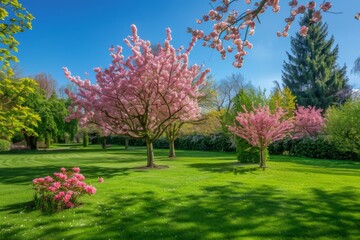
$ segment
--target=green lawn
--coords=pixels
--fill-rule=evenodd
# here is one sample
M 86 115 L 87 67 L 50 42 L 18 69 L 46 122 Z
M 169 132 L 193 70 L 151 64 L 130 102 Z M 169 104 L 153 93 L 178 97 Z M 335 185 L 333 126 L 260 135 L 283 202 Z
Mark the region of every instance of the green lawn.
M 143 170 L 136 167 L 145 165 L 145 148 L 136 148 L 127 150 L 117 147 L 102 151 L 99 146 L 93 146 L 85 150 L 81 147 L 63 145 L 63 151 L 54 150 L 20 153 L 0 153 L 0 239 L 181 239 L 360 239 L 360 162 L 308 159 L 273 156 L 268 168 L 264 172 L 255 165 L 237 165 L 234 153 L 225 153 L 186 151 L 178 151 L 176 160 L 168 160 L 166 150 L 155 150 L 157 164 L 170 166 L 166 169 Z M 33 192 L 31 182 L 34 178 L 49 175 L 63 167 L 79 166 L 86 177 L 86 183 L 92 183 L 97 189 L 97 194 L 93 196 L 85 196 L 81 199 L 82 207 L 47 215 L 33 209 L 32 204 Z M 101 184 L 97 183 L 97 177 L 103 177 L 105 182 Z

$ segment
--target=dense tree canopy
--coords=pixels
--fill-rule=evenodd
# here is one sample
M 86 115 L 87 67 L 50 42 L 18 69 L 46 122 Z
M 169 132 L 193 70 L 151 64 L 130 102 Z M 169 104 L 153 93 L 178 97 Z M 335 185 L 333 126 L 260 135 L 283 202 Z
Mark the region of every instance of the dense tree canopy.
M 24 130 L 32 134 L 36 134 L 34 130 L 38 125 L 40 118 L 39 114 L 31 108 L 26 105 L 30 96 L 36 92 L 37 84 L 34 80 L 28 78 L 24 78 L 15 80 L 15 79 L 4 78 L 0 80 L 0 137 L 3 137 L 9 139 L 16 133 Z
M 331 139 L 335 141 L 340 146 L 349 151 L 352 151 L 360 155 L 360 99 L 358 98 L 345 103 L 343 106 L 333 107 L 328 110 L 326 115 L 326 119 L 327 119 L 325 128 L 327 133 Z
M 77 121 L 65 122 L 64 120 L 68 113 L 67 107 L 70 103 L 70 99 L 60 99 L 54 90 L 49 98 L 46 96 L 47 92 L 40 86 L 36 80 L 29 78 L 7 78 L 1 77 L 0 82 L 0 138 L 5 138 L 10 140 L 16 136 L 15 141 L 20 141 L 24 135 L 28 146 L 32 149 L 36 149 L 38 140 L 40 139 L 46 142 L 48 147 L 51 142 L 65 142 L 66 139 L 73 139 L 77 128 Z M 5 74 L 0 75 L 4 76 Z
M 63 99 L 59 99 L 55 93 L 48 99 L 46 98 L 46 94 L 44 90 L 37 86 L 37 90 L 28 96 L 27 101 L 23 104 L 36 113 L 41 118 L 37 126 L 33 128 L 35 133 L 24 130 L 24 135 L 28 145 L 32 149 L 37 149 L 37 143 L 40 138 L 44 140 L 48 147 L 52 138 L 55 142 L 59 139 L 64 139 L 65 131 L 66 130 L 65 123 L 65 118 L 68 114 L 68 110 L 66 109 L 65 100 Z

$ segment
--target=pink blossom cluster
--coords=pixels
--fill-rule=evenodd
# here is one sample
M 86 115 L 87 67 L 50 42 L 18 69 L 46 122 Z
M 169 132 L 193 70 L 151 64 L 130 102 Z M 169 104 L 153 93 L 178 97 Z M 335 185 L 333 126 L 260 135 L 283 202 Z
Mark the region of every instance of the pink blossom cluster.
M 213 22 L 213 26 L 212 31 L 208 34 L 204 34 L 202 30 L 190 29 L 190 31 L 198 38 L 202 38 L 204 41 L 202 45 L 207 46 L 219 52 L 222 59 L 226 58 L 227 54 L 234 52 L 234 57 L 233 66 L 239 68 L 243 67 L 244 58 L 247 54 L 247 49 L 250 49 L 254 46 L 247 40 L 247 36 L 255 34 L 256 21 L 259 20 L 259 15 L 263 14 L 270 6 L 273 12 L 277 13 L 280 9 L 279 0 L 264 0 L 256 1 L 253 5 L 253 9 L 249 9 L 245 11 L 237 11 L 229 8 L 238 1 L 222 0 L 211 0 L 211 2 L 218 2 L 217 7 L 211 4 L 212 9 L 200 19 L 195 20 L 199 24 L 206 22 Z M 282 32 L 277 32 L 278 36 L 286 37 L 291 26 L 297 15 L 302 14 L 308 9 L 314 10 L 311 20 L 313 22 L 318 22 L 321 18 L 321 12 L 327 12 L 331 7 L 331 2 L 324 2 L 320 5 L 319 10 L 316 10 L 316 5 L 315 1 L 311 1 L 304 5 L 299 5 L 297 0 L 291 0 L 289 3 L 291 15 L 286 20 L 286 25 Z M 308 32 L 308 26 L 301 26 L 300 33 L 302 36 L 306 36 Z M 253 2 L 250 0 L 245 0 L 245 5 L 249 5 Z
M 136 25 L 131 25 L 132 35 L 123 40 L 132 54 L 126 58 L 123 54 L 123 48 L 119 46 L 109 48 L 112 62 L 107 69 L 95 68 L 97 84 L 93 84 L 88 80 L 82 80 L 78 77 L 72 75 L 68 69 L 64 68 L 65 76 L 71 81 L 77 85 L 78 93 L 73 93 L 67 90 L 66 92 L 73 103 L 73 107 L 69 109 L 71 113 L 68 119 L 80 119 L 80 123 L 84 125 L 89 122 L 94 122 L 105 131 L 117 134 L 123 134 L 138 138 L 147 138 L 153 140 L 160 136 L 169 124 L 177 120 L 195 120 L 201 115 L 197 100 L 201 95 L 198 87 L 204 85 L 205 77 L 209 69 L 202 70 L 201 66 L 189 64 L 189 55 L 196 41 L 204 36 L 202 31 L 194 31 L 191 41 L 186 49 L 182 47 L 175 49 L 171 44 L 172 37 L 170 29 L 166 29 L 166 40 L 155 49 L 149 41 L 141 39 L 138 35 Z
M 78 197 L 87 194 L 92 195 L 96 193 L 96 188 L 83 182 L 86 178 L 80 172 L 80 168 L 76 167 L 68 170 L 64 168 L 60 168 L 60 172 L 53 173 L 54 177 L 48 176 L 41 178 L 34 178 L 33 183 L 37 197 L 41 199 L 41 201 L 50 201 L 55 200 L 55 205 L 54 207 L 62 209 L 65 208 L 72 208 L 76 206 Z
M 321 115 L 322 109 L 315 109 L 317 108 L 311 106 L 307 107 L 299 106 L 295 111 L 295 121 L 294 134 L 294 138 L 298 138 L 309 137 L 315 136 L 321 132 L 325 124 L 325 118 Z
M 285 137 L 290 135 L 294 127 L 293 119 L 286 119 L 287 112 L 279 106 L 272 114 L 268 106 L 263 106 L 259 105 L 258 107 L 254 107 L 253 111 L 248 111 L 245 106 L 243 106 L 244 112 L 239 112 L 236 118 L 237 123 L 233 126 L 229 127 L 229 130 L 238 136 L 248 141 L 252 145 L 259 148 L 260 150 L 264 150 L 268 145 L 275 141 L 280 140 Z
M 281 32 L 277 32 L 277 36 L 281 36 L 285 37 L 288 36 L 288 32 L 297 15 L 305 13 L 307 9 L 311 10 L 313 11 L 311 19 L 310 19 L 312 23 L 319 21 L 322 19 L 322 13 L 320 12 L 327 12 L 332 6 L 333 5 L 329 2 L 324 2 L 320 5 L 319 10 L 316 10 L 316 3 L 315 1 L 311 1 L 309 2 L 305 5 L 299 5 L 297 0 L 292 0 L 289 2 L 290 10 L 290 15 L 289 17 L 285 19 L 286 25 L 283 31 Z M 305 37 L 307 35 L 308 31 L 308 27 L 306 26 L 301 26 L 299 31 L 300 35 Z

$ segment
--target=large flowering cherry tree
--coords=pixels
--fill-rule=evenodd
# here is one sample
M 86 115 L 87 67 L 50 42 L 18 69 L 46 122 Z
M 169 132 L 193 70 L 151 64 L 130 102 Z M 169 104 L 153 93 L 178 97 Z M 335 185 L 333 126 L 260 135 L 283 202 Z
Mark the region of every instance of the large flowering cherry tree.
M 160 137 L 169 125 L 178 120 L 196 120 L 200 115 L 200 109 L 198 105 L 199 86 L 203 85 L 206 74 L 211 70 L 207 69 L 202 71 L 200 65 L 189 65 L 189 54 L 199 37 L 193 36 L 188 48 L 175 49 L 170 43 L 172 38 L 170 29 L 166 29 L 166 38 L 163 44 L 158 46 L 155 53 L 150 42 L 139 38 L 136 26 L 131 25 L 132 35 L 123 40 L 133 54 L 125 58 L 122 53 L 122 47 L 110 48 L 112 63 L 107 69 L 95 68 L 97 84 L 93 84 L 88 80 L 82 80 L 78 77 L 73 76 L 68 69 L 64 68 L 65 75 L 71 81 L 77 85 L 78 89 L 76 93 L 65 91 L 73 102 L 70 119 L 77 118 L 83 124 L 93 122 L 102 128 L 104 132 L 127 135 L 133 138 L 142 138 L 146 140 L 147 150 L 147 167 L 156 167 L 154 162 L 153 141 Z
M 268 106 L 262 107 L 260 104 L 258 107 L 254 107 L 253 111 L 248 112 L 246 108 L 247 107 L 243 106 L 244 112 L 239 112 L 236 118 L 237 124 L 229 128 L 230 131 L 249 142 L 252 145 L 259 148 L 260 158 L 260 168 L 261 166 L 264 170 L 266 166 L 266 160 L 265 151 L 268 146 L 273 142 L 282 139 L 290 134 L 294 127 L 293 120 L 286 117 L 287 112 L 280 107 L 271 112 Z
M 247 51 L 253 47 L 252 43 L 248 39 L 249 36 L 254 34 L 257 23 L 260 23 L 260 16 L 271 8 L 274 13 L 280 12 L 280 0 L 210 0 L 211 10 L 200 19 L 196 19 L 198 24 L 202 24 L 206 22 L 212 23 L 212 30 L 208 33 L 204 33 L 204 31 L 199 29 L 188 29 L 193 35 L 204 39 L 203 46 L 207 46 L 219 52 L 223 60 L 229 54 L 234 54 L 233 67 L 240 68 L 243 66 L 244 58 L 247 54 Z M 305 13 L 308 9 L 312 11 L 312 15 L 309 24 L 321 20 L 323 12 L 327 12 L 332 6 L 331 2 L 322 1 L 307 1 L 289 0 L 288 5 L 290 12 L 289 17 L 285 19 L 284 28 L 276 33 L 278 37 L 286 37 L 290 28 L 296 17 Z M 308 26 L 301 26 L 299 31 L 302 36 L 306 36 L 308 31 Z M 354 17 L 359 20 L 360 13 Z

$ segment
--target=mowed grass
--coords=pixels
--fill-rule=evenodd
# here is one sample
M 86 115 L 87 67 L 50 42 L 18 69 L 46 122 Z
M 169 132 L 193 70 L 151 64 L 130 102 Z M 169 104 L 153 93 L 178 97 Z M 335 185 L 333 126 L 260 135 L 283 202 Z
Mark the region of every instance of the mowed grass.
M 167 150 L 155 150 L 157 164 L 170 166 L 165 169 L 144 170 L 136 167 L 145 166 L 145 148 L 133 148 L 129 150 L 114 146 L 106 150 L 101 150 L 99 146 L 92 146 L 86 149 L 77 146 L 63 145 L 64 150 L 54 150 L 20 153 L 0 153 L 0 239 L 170 239 L 356 239 L 360 239 L 360 162 L 309 159 L 274 156 L 268 164 L 269 168 L 263 171 L 255 165 L 238 165 L 234 153 L 199 152 L 195 151 L 177 151 L 178 156 L 174 161 L 167 158 Z M 34 178 L 50 175 L 61 167 L 72 167 L 79 166 L 88 183 L 92 183 L 97 189 L 96 195 L 83 197 L 81 207 L 51 214 L 45 214 L 33 209 L 32 201 L 33 191 L 31 182 Z M 103 177 L 105 182 L 101 184 L 96 182 L 98 177 Z

